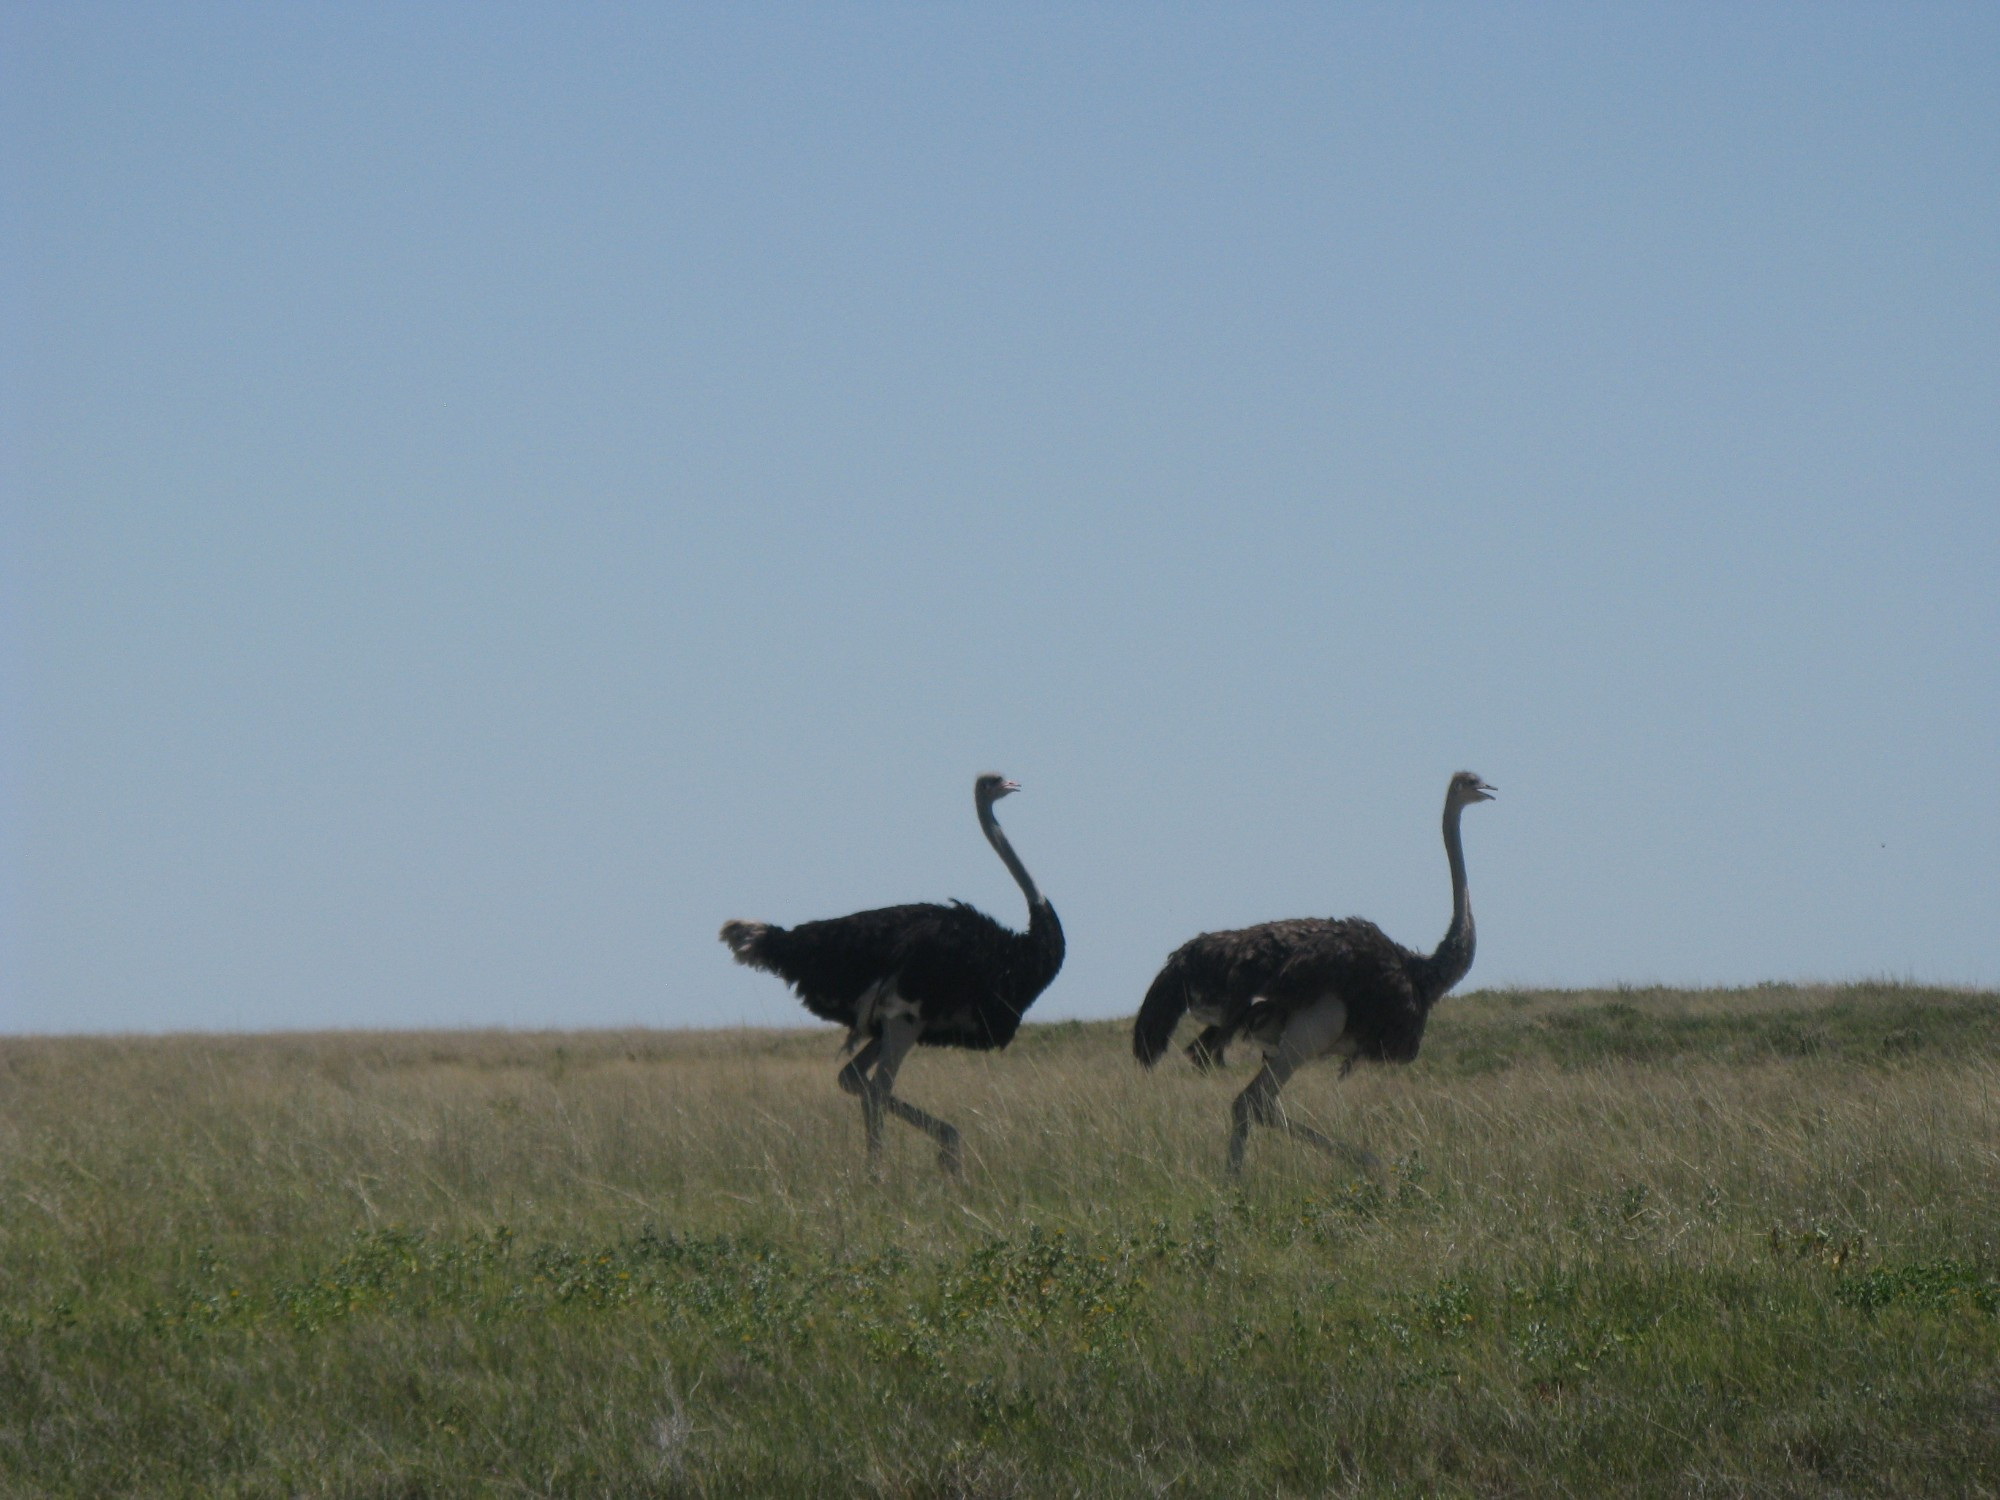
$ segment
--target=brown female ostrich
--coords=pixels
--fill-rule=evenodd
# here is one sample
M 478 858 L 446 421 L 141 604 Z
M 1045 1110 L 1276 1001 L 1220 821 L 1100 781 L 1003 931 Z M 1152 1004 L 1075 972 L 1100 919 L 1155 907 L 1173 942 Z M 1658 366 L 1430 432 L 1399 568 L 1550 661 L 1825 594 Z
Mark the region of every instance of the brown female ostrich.
M 1374 1159 L 1287 1118 L 1277 1098 L 1284 1084 L 1305 1061 L 1338 1053 L 1343 1058 L 1342 1077 L 1360 1059 L 1407 1062 L 1417 1055 L 1429 1011 L 1470 969 L 1475 941 L 1459 827 L 1461 809 L 1493 798 L 1495 790 L 1471 772 L 1458 772 L 1449 783 L 1443 817 L 1443 834 L 1452 878 L 1453 916 L 1444 939 L 1428 957 L 1405 949 L 1366 919 L 1294 919 L 1199 935 L 1175 950 L 1153 982 L 1134 1021 L 1133 1052 L 1149 1068 L 1162 1055 L 1183 1012 L 1207 1026 L 1186 1051 L 1202 1070 L 1221 1064 L 1226 1046 L 1244 1036 L 1265 1055 L 1261 1071 L 1234 1101 L 1228 1163 L 1230 1174 L 1239 1174 L 1251 1122 L 1276 1126 L 1314 1145 L 1372 1167 Z
M 965 903 L 900 905 L 802 924 L 792 929 L 732 919 L 719 934 L 740 962 L 785 978 L 813 1015 L 848 1026 L 848 1050 L 864 1042 L 838 1075 L 838 1086 L 862 1099 L 870 1168 L 879 1167 L 884 1111 L 926 1132 L 938 1143 L 941 1166 L 955 1177 L 963 1170 L 958 1129 L 893 1095 L 894 1078 L 915 1044 L 997 1050 L 1011 1042 L 1025 1011 L 1057 975 L 1066 944 L 1057 913 L 1036 887 L 994 817 L 993 804 L 1020 786 L 989 772 L 975 779 L 975 801 L 981 829 L 1020 886 L 1030 907 L 1027 932 L 1015 933 Z

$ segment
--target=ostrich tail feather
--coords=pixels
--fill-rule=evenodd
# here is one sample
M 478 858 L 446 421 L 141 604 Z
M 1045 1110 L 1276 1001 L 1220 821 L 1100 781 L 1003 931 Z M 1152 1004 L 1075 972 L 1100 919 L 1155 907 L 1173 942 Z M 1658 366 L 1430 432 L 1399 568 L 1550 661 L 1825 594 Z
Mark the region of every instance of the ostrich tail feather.
M 1188 981 L 1177 954 L 1167 962 L 1148 990 L 1134 1023 L 1133 1036 L 1133 1051 L 1136 1058 L 1147 1067 L 1152 1067 L 1166 1050 L 1175 1028 L 1189 1006 Z
M 737 961 L 752 967 L 768 969 L 769 965 L 760 951 L 763 940 L 772 930 L 769 924 L 749 921 L 733 920 L 724 923 L 718 936 L 731 950 Z

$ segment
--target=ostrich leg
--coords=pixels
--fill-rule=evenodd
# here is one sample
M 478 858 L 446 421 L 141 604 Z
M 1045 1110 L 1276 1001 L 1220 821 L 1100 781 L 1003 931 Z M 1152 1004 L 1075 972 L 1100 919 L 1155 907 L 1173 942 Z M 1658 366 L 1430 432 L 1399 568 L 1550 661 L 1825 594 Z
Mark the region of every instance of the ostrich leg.
M 882 1041 L 878 1037 L 871 1040 L 855 1054 L 838 1075 L 837 1082 L 842 1091 L 857 1096 L 865 1096 L 867 1075 L 881 1051 Z
M 1227 1167 L 1230 1177 L 1240 1177 L 1245 1149 L 1252 1122 L 1281 1128 L 1324 1149 L 1333 1150 L 1331 1141 L 1316 1131 L 1288 1120 L 1277 1098 L 1283 1085 L 1297 1068 L 1298 1062 L 1279 1051 L 1268 1057 L 1253 1080 L 1236 1098 L 1232 1106 L 1232 1128 L 1229 1142 Z
M 1225 1028 L 1218 1025 L 1210 1025 L 1184 1048 L 1185 1054 L 1198 1071 L 1207 1072 L 1224 1066 L 1225 1042 Z
M 1253 1122 L 1274 1127 L 1331 1155 L 1340 1157 L 1359 1169 L 1373 1174 L 1380 1166 L 1379 1160 L 1368 1150 L 1336 1141 L 1316 1129 L 1289 1118 L 1279 1098 L 1283 1085 L 1306 1059 L 1290 1047 L 1280 1046 L 1269 1056 L 1255 1078 L 1237 1097 L 1232 1107 L 1232 1128 L 1228 1151 L 1228 1174 L 1240 1178 L 1246 1142 Z
M 870 1042 L 843 1070 L 840 1079 L 842 1088 L 861 1094 L 867 1131 L 868 1162 L 872 1171 L 880 1171 L 883 1114 L 887 1112 L 924 1131 L 938 1143 L 940 1167 L 955 1178 L 962 1175 L 960 1134 L 954 1126 L 893 1095 L 896 1074 L 917 1040 L 918 1030 L 914 1020 L 898 1019 L 885 1023 L 879 1036 Z M 850 1078 L 860 1087 L 850 1088 Z
M 878 1172 L 881 1149 L 881 1119 L 882 1107 L 871 1071 L 876 1069 L 884 1048 L 883 1037 L 879 1033 L 858 1050 L 838 1074 L 837 1083 L 843 1091 L 859 1097 L 863 1105 L 867 1145 L 867 1159 L 871 1172 Z

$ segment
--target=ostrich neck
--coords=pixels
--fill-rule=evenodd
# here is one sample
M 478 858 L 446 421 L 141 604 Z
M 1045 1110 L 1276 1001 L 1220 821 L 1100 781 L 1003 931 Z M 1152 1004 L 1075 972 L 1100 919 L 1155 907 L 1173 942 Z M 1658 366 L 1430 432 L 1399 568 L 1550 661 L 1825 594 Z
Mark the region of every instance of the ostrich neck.
M 1460 836 L 1460 806 L 1454 803 L 1447 806 L 1443 820 L 1443 833 L 1451 874 L 1453 901 L 1453 913 L 1450 927 L 1429 961 L 1430 998 L 1435 999 L 1450 989 L 1470 970 L 1475 946 L 1475 930 L 1469 902 L 1468 883 Z
M 990 805 L 982 804 L 978 809 L 980 824 L 985 835 L 1022 890 L 1031 909 L 1043 903 L 1043 898 L 995 818 Z

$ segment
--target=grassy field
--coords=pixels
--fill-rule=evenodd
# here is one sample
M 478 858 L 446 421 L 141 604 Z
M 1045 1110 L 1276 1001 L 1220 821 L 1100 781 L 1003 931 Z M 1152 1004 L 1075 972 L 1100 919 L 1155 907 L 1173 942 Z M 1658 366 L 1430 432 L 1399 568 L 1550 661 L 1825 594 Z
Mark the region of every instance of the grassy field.
M 1702 992 L 1481 993 L 1444 1002 L 1413 1068 L 1307 1071 L 1286 1094 L 1295 1111 L 1389 1164 L 1372 1182 L 1267 1131 L 1254 1138 L 1242 1187 L 1221 1180 L 1228 1099 L 1248 1070 L 1200 1079 L 1177 1060 L 1141 1074 L 1120 1025 L 1032 1026 L 1000 1057 L 920 1053 L 902 1091 L 965 1128 L 968 1181 L 943 1181 L 921 1136 L 892 1123 L 886 1180 L 863 1174 L 859 1104 L 834 1092 L 834 1033 L 397 1034 L 0 1041 L 0 1494 L 46 1496 L 865 1495 L 869 1496 L 2000 1495 L 2000 995 L 1871 985 Z

